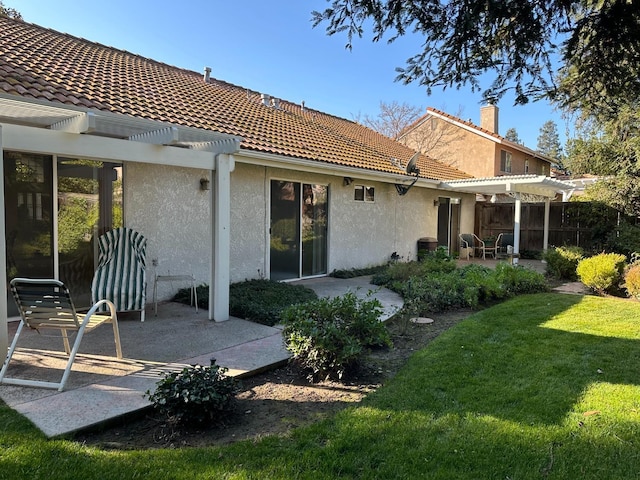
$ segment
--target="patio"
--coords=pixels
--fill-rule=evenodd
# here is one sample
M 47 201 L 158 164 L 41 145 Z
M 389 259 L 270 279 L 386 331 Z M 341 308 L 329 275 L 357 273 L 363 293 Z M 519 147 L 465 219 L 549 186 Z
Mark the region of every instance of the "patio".
M 146 322 L 140 322 L 138 314 L 121 314 L 118 319 L 124 359 L 116 359 L 112 328 L 108 324 L 84 336 L 65 391 L 6 385 L 0 385 L 0 398 L 12 408 L 28 418 L 49 437 L 60 436 L 147 408 L 151 405 L 143 394 L 148 390 L 153 390 L 163 372 L 179 370 L 188 365 L 197 364 L 208 365 L 213 357 L 217 364 L 229 369 L 228 374 L 239 377 L 246 376 L 275 367 L 287 361 L 290 356 L 282 343 L 281 329 L 235 318 L 222 322 L 214 322 L 207 319 L 207 312 L 173 302 L 159 303 L 157 317 L 153 315 L 153 308 L 148 304 Z M 9 369 L 9 375 L 37 379 L 61 377 L 66 361 L 61 340 L 43 336 L 34 331 L 25 331 L 22 336 Z M 344 280 L 325 277 L 298 281 L 315 290 L 319 296 L 333 296 L 352 291 L 362 297 L 372 290 L 383 305 L 386 319 L 402 306 L 402 299 L 392 292 L 370 285 L 367 277 Z M 11 342 L 18 322 L 9 322 L 9 337 Z M 43 349 L 50 355 L 42 355 Z

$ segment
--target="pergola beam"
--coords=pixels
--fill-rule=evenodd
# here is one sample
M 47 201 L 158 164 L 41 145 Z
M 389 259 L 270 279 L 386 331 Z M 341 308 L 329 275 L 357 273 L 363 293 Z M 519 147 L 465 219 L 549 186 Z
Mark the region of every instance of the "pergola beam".
M 157 130 L 149 131 L 132 135 L 127 138 L 129 140 L 143 143 L 159 145 L 174 145 L 179 144 L 180 138 L 179 130 L 173 126 L 168 126 L 170 127 L 162 128 Z
M 96 115 L 92 112 L 85 112 L 72 117 L 60 121 L 51 125 L 50 129 L 68 133 L 81 134 L 85 134 L 94 132 L 96 128 Z

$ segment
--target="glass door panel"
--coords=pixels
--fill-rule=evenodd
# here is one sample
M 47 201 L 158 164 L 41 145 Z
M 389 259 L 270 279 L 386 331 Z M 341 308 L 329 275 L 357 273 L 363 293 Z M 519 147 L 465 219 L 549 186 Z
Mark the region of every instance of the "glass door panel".
M 282 280 L 300 277 L 300 183 L 271 180 L 271 211 L 270 234 L 270 279 L 275 280 Z
M 16 277 L 54 278 L 53 228 L 53 181 L 52 160 L 51 156 L 12 152 L 4 152 L 4 171 L 5 193 L 4 203 L 6 236 L 7 282 Z M 14 302 L 10 295 L 7 303 L 9 316 L 19 315 Z
M 327 227 L 328 187 L 323 185 L 317 185 L 303 184 L 302 213 L 302 276 L 309 276 L 318 275 L 327 273 Z
M 59 158 L 57 164 L 58 186 L 58 237 L 59 277 L 69 288 L 78 307 L 91 305 L 91 283 L 96 266 L 97 252 L 97 238 L 106 231 L 122 225 L 122 188 L 121 167 L 110 163 L 80 159 Z

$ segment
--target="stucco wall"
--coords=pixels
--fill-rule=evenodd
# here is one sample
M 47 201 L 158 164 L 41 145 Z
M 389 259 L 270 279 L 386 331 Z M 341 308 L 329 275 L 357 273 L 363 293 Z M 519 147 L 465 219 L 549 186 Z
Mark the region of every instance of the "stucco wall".
M 231 188 L 232 194 L 231 233 L 231 282 L 239 281 L 264 275 L 268 277 L 268 251 L 269 197 L 270 181 L 274 179 L 328 185 L 329 197 L 328 270 L 361 267 L 384 263 L 394 251 L 406 259 L 415 259 L 417 254 L 417 240 L 422 237 L 436 237 L 437 208 L 433 207 L 433 202 L 442 192 L 424 188 L 414 187 L 404 196 L 399 196 L 394 185 L 355 179 L 351 185 L 343 186 L 343 176 L 333 176 L 243 164 L 237 157 L 236 169 L 232 174 Z M 354 189 L 357 184 L 375 187 L 375 202 L 358 202 L 354 200 Z
M 440 196 L 463 197 L 461 205 L 461 229 L 472 232 L 474 218 L 473 195 L 462 195 L 414 186 L 405 196 L 400 196 L 392 184 L 354 179 L 352 185 L 344 186 L 342 177 L 245 164 L 237 156 L 235 169 L 231 176 L 231 212 L 230 281 L 235 282 L 253 278 L 268 277 L 270 202 L 270 181 L 274 179 L 328 185 L 329 195 L 328 270 L 364 267 L 386 262 L 394 251 L 405 260 L 414 260 L 417 254 L 417 240 L 422 237 L 437 237 L 437 209 L 433 201 Z M 148 239 L 147 256 L 148 302 L 152 301 L 154 274 L 195 274 L 198 283 L 208 283 L 211 241 L 209 210 L 209 191 L 200 191 L 199 179 L 204 176 L 209 177 L 209 171 L 134 163 L 125 165 L 124 181 L 125 224 L 143 233 Z M 375 202 L 358 202 L 354 200 L 355 185 L 374 186 Z M 168 299 L 183 285 L 160 283 L 158 299 Z
M 139 231 L 147 238 L 147 302 L 152 303 L 153 281 L 156 273 L 160 275 L 173 274 L 194 274 L 198 283 L 208 282 L 211 245 L 209 213 L 209 191 L 201 191 L 199 180 L 203 177 L 209 178 L 209 172 L 202 170 L 137 163 L 127 163 L 124 172 L 124 208 L 126 225 Z M 158 298 L 165 299 L 173 295 L 177 290 L 186 285 L 179 283 L 171 284 L 162 282 L 158 286 Z

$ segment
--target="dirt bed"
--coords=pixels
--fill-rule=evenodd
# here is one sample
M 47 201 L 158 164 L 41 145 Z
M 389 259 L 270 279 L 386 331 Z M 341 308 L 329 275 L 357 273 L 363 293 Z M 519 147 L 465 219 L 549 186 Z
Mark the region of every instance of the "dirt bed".
M 151 410 L 140 416 L 121 420 L 101 429 L 77 434 L 75 439 L 80 442 L 105 448 L 126 449 L 193 447 L 230 444 L 237 441 L 287 433 L 291 429 L 317 421 L 362 400 L 364 396 L 380 387 L 399 370 L 414 352 L 424 347 L 441 333 L 469 315 L 470 311 L 456 311 L 432 316 L 433 323 L 413 323 L 394 321 L 387 324 L 394 343 L 394 348 L 376 351 L 368 355 L 365 366 L 342 383 L 328 381 L 312 384 L 307 381 L 305 374 L 292 364 L 242 380 L 234 411 L 223 420 L 206 428 L 178 428 Z

